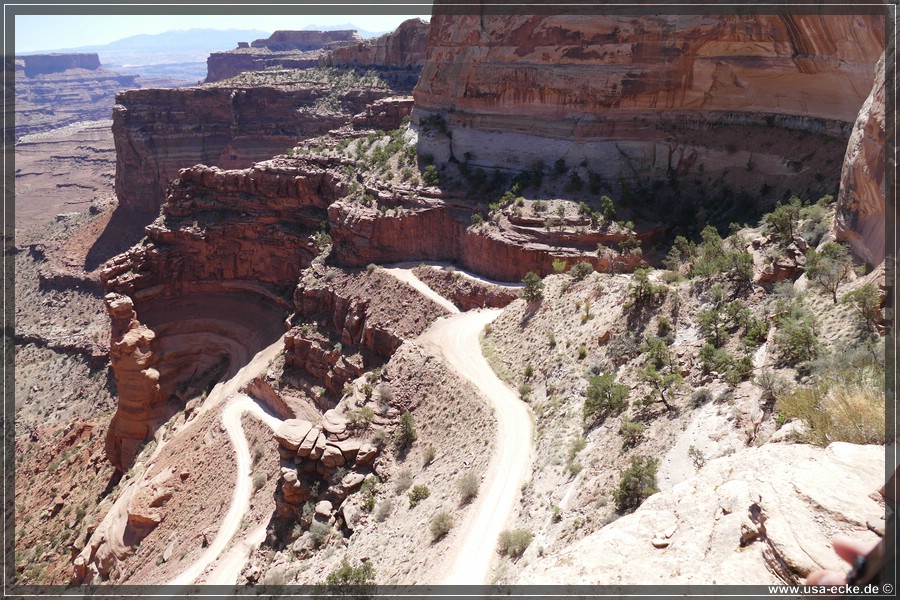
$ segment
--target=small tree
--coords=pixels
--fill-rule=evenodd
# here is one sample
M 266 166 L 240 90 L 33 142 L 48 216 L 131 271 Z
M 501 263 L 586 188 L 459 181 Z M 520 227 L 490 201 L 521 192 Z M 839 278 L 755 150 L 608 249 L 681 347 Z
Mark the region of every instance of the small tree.
M 528 272 L 523 279 L 524 287 L 522 295 L 525 300 L 529 302 L 534 302 L 543 298 L 543 282 L 539 276 L 533 272 Z
M 650 385 L 656 393 L 659 401 L 665 406 L 666 410 L 671 410 L 673 407 L 670 403 L 673 399 L 675 393 L 681 388 L 683 381 L 682 376 L 678 373 L 663 373 L 659 371 L 651 364 L 642 369 L 639 373 L 640 379 Z
M 603 195 L 600 200 L 600 212 L 603 216 L 604 224 L 605 226 L 614 220 L 616 215 L 616 209 L 613 201 L 610 197 Z
M 417 439 L 417 433 L 415 427 L 415 423 L 411 413 L 407 410 L 401 415 L 395 435 L 395 443 L 398 451 L 402 452 L 408 449 Z
M 656 485 L 656 475 L 658 467 L 658 461 L 654 458 L 643 456 L 633 456 L 629 467 L 622 472 L 619 485 L 613 493 L 616 510 L 620 515 L 632 512 L 639 507 L 642 502 L 651 495 L 659 491 Z
M 580 281 L 595 271 L 592 264 L 583 261 L 575 264 L 569 271 L 569 273 L 575 280 Z
M 720 347 L 723 341 L 724 327 L 725 324 L 722 313 L 718 308 L 713 308 L 699 311 L 697 315 L 699 328 L 708 341 L 716 347 Z
M 806 273 L 808 278 L 818 284 L 832 295 L 833 303 L 838 304 L 837 290 L 843 281 L 850 275 L 852 264 L 847 247 L 834 242 L 828 242 L 823 247 L 820 253 L 811 248 L 806 255 Z
M 627 399 L 630 391 L 628 387 L 614 382 L 615 375 L 611 372 L 603 375 L 591 377 L 587 389 L 583 413 L 585 425 L 601 424 L 606 418 L 620 414 L 627 408 Z
M 339 568 L 329 573 L 324 583 L 325 591 L 329 596 L 346 596 L 365 597 L 374 593 L 375 571 L 371 561 L 362 561 L 358 567 L 352 567 L 345 556 Z
M 799 219 L 801 207 L 801 200 L 795 196 L 790 198 L 789 202 L 786 204 L 779 203 L 773 211 L 764 216 L 763 220 L 765 225 L 766 232 L 773 235 L 777 240 L 783 243 L 788 244 L 793 241 L 795 234 L 795 225 Z
M 873 330 L 881 302 L 880 294 L 876 286 L 870 283 L 868 283 L 855 290 L 844 294 L 841 298 L 842 303 L 852 306 L 857 312 L 863 321 L 864 325 Z

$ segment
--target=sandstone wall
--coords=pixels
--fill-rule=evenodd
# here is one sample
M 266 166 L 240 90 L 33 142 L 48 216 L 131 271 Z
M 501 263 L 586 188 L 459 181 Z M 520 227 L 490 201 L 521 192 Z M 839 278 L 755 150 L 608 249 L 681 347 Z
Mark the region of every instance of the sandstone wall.
M 841 185 L 838 197 L 835 230 L 837 239 L 847 241 L 852 245 L 855 253 L 871 264 L 877 265 L 885 259 L 885 229 L 886 225 L 885 198 L 886 139 L 885 134 L 885 57 L 883 56 L 876 69 L 876 80 L 870 93 L 859 113 L 849 142 L 841 174 Z M 889 62 L 893 61 L 894 51 L 893 44 L 886 56 Z M 895 164 L 891 161 L 888 168 L 895 168 Z
M 324 66 L 356 65 L 361 66 L 382 66 L 403 68 L 416 67 L 421 68 L 425 62 L 429 28 L 429 24 L 420 19 L 410 19 L 400 24 L 396 30 L 377 38 L 361 41 L 355 44 L 332 50 L 322 57 L 320 62 Z
M 116 192 L 120 204 L 139 213 L 155 215 L 163 201 L 169 181 L 175 178 L 179 170 L 199 163 L 229 169 L 242 168 L 284 152 L 301 140 L 339 127 L 380 97 L 390 95 L 387 90 L 348 91 L 340 100 L 347 113 L 306 111 L 331 91 L 327 83 L 279 87 L 197 87 L 177 89 L 132 90 L 118 95 L 113 112 L 113 132 L 117 151 Z
M 796 142 L 808 136 L 846 140 L 857 113 L 871 87 L 874 65 L 883 49 L 883 20 L 877 16 L 777 15 L 723 16 L 549 16 L 447 15 L 437 8 L 431 23 L 427 60 L 416 88 L 414 121 L 440 113 L 450 130 L 450 138 L 422 137 L 423 150 L 443 160 L 472 153 L 472 165 L 520 171 L 539 158 L 550 164 L 561 157 L 570 165 L 582 163 L 609 179 L 663 179 L 671 169 L 680 170 L 680 176 L 710 180 L 752 164 L 755 181 L 766 181 L 781 191 L 808 187 L 790 180 L 813 174 L 797 168 Z M 766 136 L 746 136 L 746 130 L 795 132 L 795 142 L 766 146 Z M 838 178 L 823 170 L 812 192 L 834 191 Z
M 330 45 L 358 43 L 361 39 L 358 33 L 354 30 L 345 30 L 323 31 L 310 30 L 298 31 L 280 30 L 275 32 L 268 38 L 255 40 L 249 45 L 253 48 L 267 48 L 273 51 L 302 50 L 310 50 L 322 48 Z

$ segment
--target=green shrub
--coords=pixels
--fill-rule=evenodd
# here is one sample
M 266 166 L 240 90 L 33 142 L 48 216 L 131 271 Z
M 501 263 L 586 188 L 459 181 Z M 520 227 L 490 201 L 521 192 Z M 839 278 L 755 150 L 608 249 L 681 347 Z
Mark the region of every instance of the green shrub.
M 328 525 L 318 521 L 314 521 L 309 528 L 310 536 L 313 543 L 314 547 L 318 548 L 325 544 L 332 534 L 334 530 Z
M 649 281 L 649 275 L 650 269 L 645 267 L 635 269 L 630 282 L 628 290 L 631 305 L 636 306 L 641 306 L 654 304 L 662 300 L 669 289 L 664 285 L 656 285 Z
M 587 426 L 591 426 L 595 424 L 602 424 L 607 418 L 621 414 L 627 407 L 630 389 L 626 386 L 614 383 L 615 373 L 607 373 L 607 374 L 591 377 L 588 384 L 583 412 L 584 421 Z
M 763 217 L 764 230 L 767 234 L 771 235 L 778 241 L 784 244 L 788 244 L 794 239 L 797 222 L 800 216 L 801 204 L 800 199 L 795 196 L 790 198 L 789 202 L 786 204 L 779 203 L 774 210 Z
M 430 489 L 424 485 L 415 485 L 407 495 L 408 497 L 411 508 L 415 508 L 420 502 L 430 496 Z
M 559 259 L 554 259 L 552 263 L 552 267 L 555 273 L 563 273 L 566 268 L 566 261 Z
M 532 272 L 528 272 L 523 279 L 524 287 L 522 293 L 522 297 L 528 302 L 534 302 L 543 298 L 543 283 L 538 275 Z
M 807 277 L 832 295 L 833 303 L 838 304 L 837 291 L 843 281 L 849 277 L 852 269 L 852 261 L 846 247 L 833 241 L 825 244 L 820 253 L 811 248 L 806 252 L 806 271 Z
M 636 446 L 642 441 L 645 430 L 644 424 L 627 419 L 623 419 L 620 425 L 619 433 L 623 436 L 623 447 L 627 448 Z
M 762 389 L 762 399 L 764 403 L 769 403 L 773 402 L 780 396 L 786 393 L 790 385 L 787 379 L 766 368 L 754 377 L 753 383 Z
M 433 164 L 429 164 L 424 168 L 422 175 L 422 179 L 426 186 L 436 186 L 440 184 L 440 180 L 436 166 Z
M 576 281 L 582 280 L 595 271 L 592 264 L 583 261 L 575 264 L 569 271 L 569 275 L 573 277 Z
M 639 507 L 642 502 L 651 495 L 659 491 L 656 485 L 656 475 L 658 467 L 658 461 L 654 458 L 643 456 L 632 456 L 631 465 L 621 473 L 620 483 L 613 493 L 616 510 L 620 515 L 632 512 Z
M 407 410 L 401 415 L 397 429 L 395 433 L 395 444 L 398 451 L 402 452 L 406 450 L 417 440 L 418 436 L 415 427 L 415 423 L 411 413 Z
M 819 352 L 819 345 L 814 318 L 811 314 L 805 313 L 801 316 L 785 315 L 777 321 L 777 330 L 774 338 L 775 348 L 784 364 L 795 365 L 808 361 L 816 357 Z
M 691 398 L 691 407 L 698 408 L 712 400 L 712 393 L 706 388 L 699 388 L 692 393 Z
M 876 321 L 881 303 L 880 293 L 876 286 L 870 283 L 867 283 L 855 290 L 844 294 L 841 298 L 841 302 L 852 307 L 860 318 L 863 325 L 869 329 L 873 329 Z
M 498 549 L 501 555 L 508 556 L 515 559 L 522 556 L 533 539 L 533 535 L 529 530 L 523 529 L 517 529 L 515 530 L 506 530 L 502 531 L 499 538 Z
M 445 537 L 452 528 L 454 524 L 454 520 L 451 514 L 445 510 L 441 510 L 432 517 L 430 524 L 430 530 L 433 543 Z
M 352 567 L 345 556 L 340 567 L 327 575 L 324 585 L 324 595 L 331 596 L 351 596 L 359 598 L 367 597 L 374 593 L 375 571 L 372 563 L 366 560 L 362 562 L 356 567 Z
M 461 475 L 457 481 L 456 487 L 460 495 L 460 500 L 461 504 L 465 504 L 469 502 L 477 496 L 480 485 L 480 477 L 473 471 L 467 471 Z
M 479 213 L 473 213 L 471 216 L 471 221 L 472 225 L 476 226 L 476 227 L 481 225 L 484 224 L 484 220 L 483 216 Z

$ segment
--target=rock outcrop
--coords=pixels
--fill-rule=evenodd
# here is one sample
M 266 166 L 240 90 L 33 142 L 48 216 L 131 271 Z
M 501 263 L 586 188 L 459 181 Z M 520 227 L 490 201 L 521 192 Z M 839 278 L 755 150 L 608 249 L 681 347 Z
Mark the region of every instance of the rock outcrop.
M 877 65 L 875 83 L 858 116 L 850 139 L 842 168 L 835 223 L 835 233 L 838 240 L 848 241 L 858 255 L 871 264 L 877 265 L 885 259 L 885 230 L 886 224 L 885 201 L 885 168 L 893 169 L 895 165 L 885 153 L 885 61 L 893 61 L 894 49 L 893 44 Z
M 376 38 L 362 41 L 355 44 L 332 50 L 322 57 L 320 63 L 324 66 L 378 66 L 402 68 L 416 67 L 421 68 L 425 62 L 429 28 L 429 24 L 419 18 L 406 20 L 394 31 Z
M 809 572 L 823 567 L 846 572 L 846 566 L 831 548 L 831 536 L 839 533 L 874 543 L 878 538 L 874 531 L 884 532 L 884 504 L 878 493 L 884 482 L 884 447 L 834 443 L 825 449 L 804 445 L 768 444 L 711 461 L 695 476 L 647 499 L 636 512 L 621 518 L 559 552 L 536 555 L 517 583 L 526 584 L 624 585 L 635 584 L 713 584 L 717 585 L 799 583 Z M 855 490 L 854 499 L 849 501 L 846 490 Z M 841 481 L 840 493 L 836 493 L 834 481 Z M 827 512 L 830 518 L 824 520 L 820 513 Z
M 361 43 L 362 39 L 355 30 L 318 31 L 276 31 L 269 38 L 256 40 L 249 44 L 239 43 L 238 48 L 230 51 L 211 53 L 207 60 L 207 83 L 219 81 L 230 78 L 247 71 L 261 71 L 268 68 L 278 68 L 301 69 L 317 66 L 326 49 Z
M 781 15 L 709 16 L 595 16 L 453 15 L 438 5 L 431 23 L 428 57 L 415 91 L 414 121 L 441 114 L 451 136 L 423 139 L 423 150 L 442 162 L 471 153 L 473 165 L 519 171 L 536 161 L 582 164 L 608 181 L 642 182 L 667 179 L 702 180 L 707 187 L 722 179 L 735 189 L 765 180 L 772 200 L 788 189 L 820 193 L 833 192 L 837 181 L 833 174 L 857 113 L 872 85 L 872 70 L 884 48 L 882 16 Z M 828 137 L 836 137 L 841 143 L 825 147 Z
M 204 391 L 211 382 L 232 374 L 260 350 L 273 342 L 284 332 L 284 320 L 290 310 L 289 294 L 301 272 L 319 252 L 312 237 L 337 186 L 327 169 L 308 163 L 305 171 L 295 168 L 286 170 L 276 161 L 242 171 L 227 171 L 200 166 L 182 171 L 158 220 L 146 228 L 147 237 L 139 246 L 107 263 L 100 275 L 106 289 L 116 293 L 116 303 L 108 305 L 114 324 L 123 310 L 122 326 L 114 326 L 112 336 L 113 367 L 118 381 L 119 408 L 109 433 L 108 449 L 114 466 L 127 469 L 138 445 L 150 437 L 163 416 L 183 407 L 187 399 Z M 122 358 L 114 355 L 122 347 Z
M 113 131 L 117 151 L 116 192 L 120 204 L 136 212 L 155 216 L 164 200 L 169 181 L 175 178 L 179 170 L 199 163 L 229 169 L 243 168 L 281 153 L 305 139 L 342 126 L 376 100 L 397 93 L 386 86 L 376 85 L 337 93 L 327 78 L 305 79 L 302 71 L 295 71 L 288 75 L 271 75 L 271 79 L 258 83 L 167 89 L 134 90 L 118 95 L 113 112 Z M 333 98 L 338 110 L 317 108 L 317 103 Z

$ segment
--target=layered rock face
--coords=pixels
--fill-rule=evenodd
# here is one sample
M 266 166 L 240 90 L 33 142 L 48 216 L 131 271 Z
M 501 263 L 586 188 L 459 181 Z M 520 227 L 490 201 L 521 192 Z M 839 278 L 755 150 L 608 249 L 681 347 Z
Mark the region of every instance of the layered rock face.
M 112 361 L 118 385 L 119 407 L 107 437 L 109 460 L 119 469 L 128 469 L 140 444 L 150 437 L 157 426 L 212 382 L 232 375 L 256 353 L 276 340 L 285 331 L 284 320 L 290 310 L 289 294 L 301 273 L 318 253 L 312 235 L 325 215 L 324 209 L 340 187 L 326 168 L 307 163 L 305 169 L 287 168 L 275 161 L 239 172 L 199 166 L 181 172 L 158 220 L 146 228 L 147 237 L 141 244 L 107 264 L 100 276 L 107 290 L 114 292 L 106 304 L 114 322 L 111 344 Z
M 37 75 L 55 73 L 73 69 L 95 70 L 100 68 L 99 56 L 95 53 L 83 53 L 81 54 L 58 54 L 28 55 L 21 58 L 24 69 L 24 74 L 28 77 L 33 77 Z
M 410 19 L 400 24 L 396 30 L 376 38 L 359 42 L 353 45 L 331 50 L 320 61 L 324 66 L 345 65 L 370 66 L 381 66 L 403 68 L 416 67 L 421 68 L 425 62 L 429 28 L 429 24 L 420 19 Z
M 807 159 L 794 153 L 794 143 L 766 146 L 767 136 L 748 136 L 746 130 L 786 130 L 796 142 L 815 135 L 845 139 L 873 80 L 872 69 L 884 47 L 881 16 L 775 15 L 729 16 L 547 16 L 445 15 L 437 6 L 430 30 L 428 59 L 414 93 L 418 115 L 442 114 L 453 137 L 423 140 L 437 160 L 471 153 L 473 164 L 510 170 L 523 169 L 536 160 L 581 163 L 607 179 L 645 180 L 664 179 L 671 173 L 713 182 L 735 167 L 754 171 L 754 176 L 780 191 L 791 186 L 798 191 L 797 176 L 811 175 Z M 822 170 L 814 189 L 833 190 L 838 179 Z M 831 162 L 840 161 L 840 155 L 832 151 Z
M 138 87 L 137 76 L 120 74 L 102 69 L 96 55 L 75 54 L 71 55 L 43 55 L 20 57 L 16 59 L 15 101 L 17 138 L 28 135 L 62 127 L 81 121 L 109 120 L 114 95 L 121 90 Z
M 837 239 L 850 242 L 856 254 L 875 266 L 885 259 L 885 171 L 887 158 L 885 154 L 885 56 L 877 64 L 875 83 L 858 116 L 849 142 L 841 174 L 841 185 L 838 197 L 835 225 L 835 232 Z M 886 56 L 888 61 L 893 61 L 894 49 L 893 43 Z M 892 162 L 888 168 L 895 167 Z
M 376 100 L 394 94 L 389 88 L 373 87 L 334 92 L 329 81 L 304 79 L 301 71 L 288 82 L 270 85 L 246 83 L 232 86 L 134 90 L 118 95 L 113 112 L 113 131 L 117 151 L 116 190 L 120 205 L 136 212 L 155 216 L 164 200 L 166 187 L 179 170 L 199 163 L 229 169 L 249 167 L 253 163 L 283 153 L 301 140 L 344 125 L 352 115 L 359 113 Z M 316 103 L 334 97 L 339 110 L 317 108 Z
M 276 31 L 269 38 L 256 40 L 249 44 L 240 43 L 237 49 L 231 51 L 212 53 L 207 60 L 207 83 L 220 81 L 248 71 L 260 71 L 270 67 L 289 68 L 307 68 L 316 66 L 326 49 L 357 44 L 363 41 L 355 30 L 340 30 L 336 31 Z

